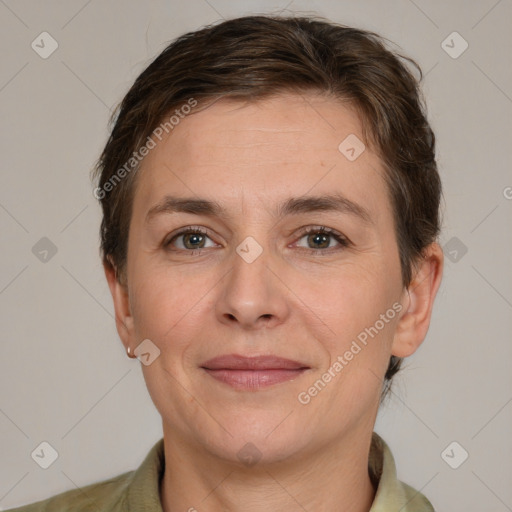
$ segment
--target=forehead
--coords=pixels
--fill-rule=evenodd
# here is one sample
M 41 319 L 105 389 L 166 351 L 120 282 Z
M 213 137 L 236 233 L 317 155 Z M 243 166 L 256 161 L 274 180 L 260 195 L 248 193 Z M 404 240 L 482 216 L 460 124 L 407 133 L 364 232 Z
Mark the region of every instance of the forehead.
M 239 167 L 271 164 L 284 162 L 301 163 L 306 154 L 308 158 L 315 159 L 314 153 L 320 150 L 323 155 L 339 156 L 338 148 L 340 135 L 361 132 L 360 124 L 357 114 L 347 106 L 333 99 L 314 95 L 304 96 L 289 93 L 251 102 L 243 102 L 230 99 L 222 99 L 206 108 L 186 117 L 171 133 L 167 139 L 170 144 L 162 144 L 163 154 L 167 148 L 174 152 L 179 144 L 179 153 L 184 160 L 191 159 L 195 165 L 210 165 L 210 156 L 222 157 Z M 256 153 L 259 159 L 252 158 Z
M 339 146 L 348 136 L 362 140 L 361 125 L 357 112 L 336 99 L 312 95 L 284 94 L 270 98 L 249 103 L 223 99 L 186 117 L 148 154 L 143 162 L 135 196 L 134 211 L 137 206 L 149 209 L 165 194 L 207 197 L 220 201 L 249 203 L 254 197 L 265 197 L 270 207 L 284 198 L 312 193 L 340 192 L 368 205 L 370 211 L 380 195 L 385 194 L 380 161 L 367 147 L 357 159 L 351 161 L 340 151 Z

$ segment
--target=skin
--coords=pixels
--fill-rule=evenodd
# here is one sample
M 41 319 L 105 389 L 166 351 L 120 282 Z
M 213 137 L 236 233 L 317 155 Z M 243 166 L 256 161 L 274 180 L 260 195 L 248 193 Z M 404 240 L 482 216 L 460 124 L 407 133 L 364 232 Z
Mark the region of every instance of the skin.
M 160 349 L 160 356 L 142 370 L 151 397 L 162 417 L 166 464 L 161 490 L 162 510 L 235 511 L 299 510 L 368 512 L 375 494 L 368 475 L 368 454 L 384 376 L 391 354 L 404 358 L 415 352 L 427 334 L 434 299 L 442 278 L 443 254 L 437 242 L 429 246 L 408 290 L 402 286 L 398 251 L 391 208 L 379 158 L 369 147 L 352 163 L 337 148 L 350 133 L 363 140 L 359 116 L 345 104 L 330 98 L 289 93 L 247 104 L 224 99 L 187 117 L 145 158 L 137 183 L 129 234 L 126 287 L 120 284 L 110 268 L 104 267 L 114 301 L 118 331 L 125 347 L 133 351 L 146 338 Z M 252 356 L 272 354 L 302 362 L 311 368 L 294 380 L 253 391 L 236 390 L 212 378 L 199 365 L 214 356 L 235 353 Z M 279 217 L 276 206 L 291 197 L 319 195 L 338 192 L 369 211 L 370 224 L 347 212 L 317 211 Z M 375 323 L 396 302 L 403 308 L 306 406 L 296 398 L 314 384 L 350 346 L 358 334 Z M 160 213 L 146 222 L 147 212 L 167 195 L 215 200 L 226 209 L 226 217 L 182 213 Z M 321 226 L 336 230 L 351 242 L 345 247 L 329 236 L 324 244 L 300 233 L 300 228 Z M 248 264 L 235 250 L 250 235 L 264 250 L 256 260 Z M 203 242 L 180 236 L 164 247 L 180 227 L 201 226 L 209 232 Z M 250 441 L 262 457 L 251 467 L 239 460 L 237 453 Z M 202 252 L 192 251 L 193 244 L 204 245 Z

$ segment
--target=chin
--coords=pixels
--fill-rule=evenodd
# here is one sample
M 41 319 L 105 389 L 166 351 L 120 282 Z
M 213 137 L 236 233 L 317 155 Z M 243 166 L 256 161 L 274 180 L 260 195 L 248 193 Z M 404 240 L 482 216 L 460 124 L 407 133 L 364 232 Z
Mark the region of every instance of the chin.
M 284 436 L 278 436 L 272 439 L 272 435 L 267 437 L 251 435 L 251 431 L 246 433 L 238 433 L 226 443 L 226 438 L 218 441 L 210 440 L 211 444 L 208 447 L 211 453 L 217 457 L 223 459 L 227 462 L 250 468 L 259 465 L 259 466 L 273 464 L 289 459 L 300 452 L 302 440 L 298 437 L 292 436 L 288 433 Z
M 278 462 L 288 458 L 307 448 L 310 440 L 306 434 L 310 430 L 304 428 L 305 422 L 301 420 L 296 411 L 291 413 L 291 409 L 278 414 L 264 417 L 255 414 L 246 416 L 245 420 L 238 424 L 230 430 L 234 437 L 229 439 L 226 449 L 235 454 L 237 460 L 247 451 L 250 457 L 252 449 L 261 457 L 261 462 Z

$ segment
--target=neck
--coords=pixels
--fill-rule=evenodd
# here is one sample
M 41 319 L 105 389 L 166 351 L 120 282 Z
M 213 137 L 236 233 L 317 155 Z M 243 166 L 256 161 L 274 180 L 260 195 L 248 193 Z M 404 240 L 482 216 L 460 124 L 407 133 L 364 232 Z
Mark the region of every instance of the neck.
M 202 453 L 164 429 L 165 470 L 161 484 L 161 501 L 164 512 L 188 511 L 209 512 L 256 512 L 272 510 L 288 511 L 311 510 L 318 512 L 369 512 L 375 495 L 368 472 L 368 456 L 371 439 L 371 431 L 362 436 L 360 431 L 339 441 L 314 450 L 312 454 L 276 462 L 261 461 L 252 467 L 241 468 L 239 464 L 221 460 L 209 453 Z

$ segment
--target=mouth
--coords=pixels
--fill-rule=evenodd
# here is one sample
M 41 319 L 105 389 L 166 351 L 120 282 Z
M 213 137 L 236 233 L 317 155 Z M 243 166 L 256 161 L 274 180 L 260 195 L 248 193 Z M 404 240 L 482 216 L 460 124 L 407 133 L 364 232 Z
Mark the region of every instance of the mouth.
M 243 390 L 257 390 L 280 383 L 291 381 L 295 379 L 311 368 L 305 364 L 297 361 L 273 356 L 267 356 L 247 357 L 235 354 L 230 354 L 217 357 L 209 360 L 202 364 L 201 368 L 213 378 L 236 389 Z

